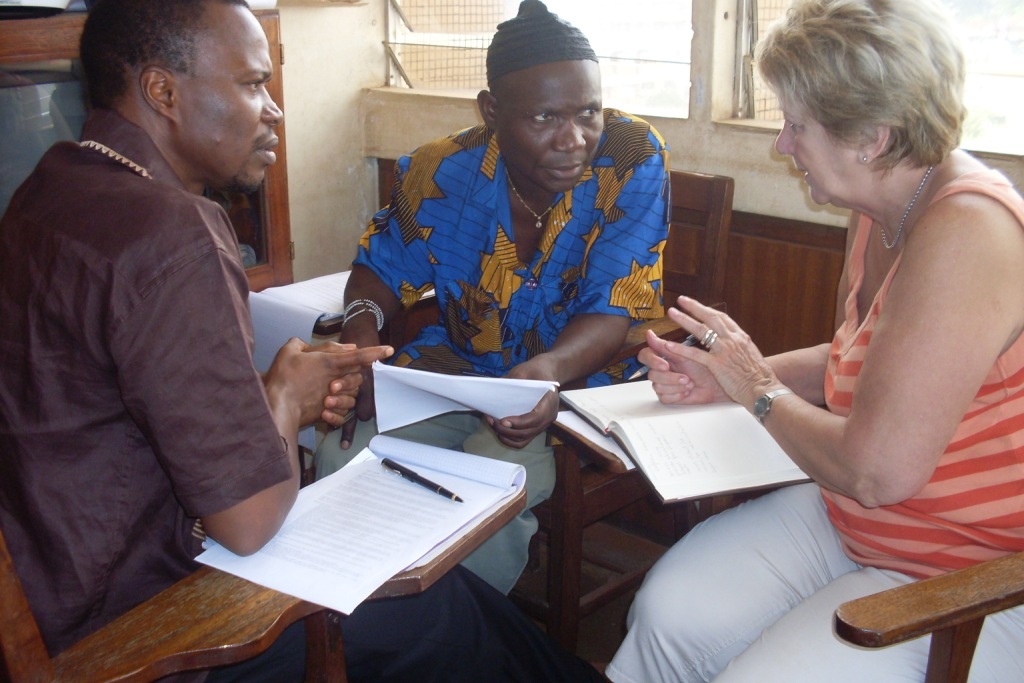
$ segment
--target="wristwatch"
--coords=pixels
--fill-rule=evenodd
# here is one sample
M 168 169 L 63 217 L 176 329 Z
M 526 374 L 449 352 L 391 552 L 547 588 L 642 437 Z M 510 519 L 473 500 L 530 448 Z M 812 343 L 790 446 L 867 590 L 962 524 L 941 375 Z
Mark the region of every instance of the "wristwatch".
M 763 426 L 766 417 L 770 412 L 772 403 L 774 399 L 780 396 L 795 393 L 789 389 L 784 388 L 769 392 L 763 395 L 756 400 L 754 406 L 754 414 Z

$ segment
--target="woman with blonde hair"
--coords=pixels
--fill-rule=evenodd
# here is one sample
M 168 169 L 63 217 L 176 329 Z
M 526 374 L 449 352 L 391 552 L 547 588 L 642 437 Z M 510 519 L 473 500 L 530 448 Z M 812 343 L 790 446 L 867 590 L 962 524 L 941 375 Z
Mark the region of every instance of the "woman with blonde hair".
M 832 613 L 844 601 L 1024 549 L 1024 201 L 1007 179 L 958 148 L 963 118 L 964 59 L 942 8 L 926 0 L 799 0 L 758 45 L 758 68 L 779 99 L 786 120 L 774 146 L 800 169 L 814 201 L 852 210 L 835 339 L 831 343 L 764 358 L 746 333 L 728 316 L 683 296 L 670 314 L 680 326 L 703 341 L 709 352 L 649 336 L 650 348 L 641 355 L 661 402 L 683 404 L 731 400 L 747 406 L 814 482 L 778 490 L 711 518 L 684 537 L 652 568 L 630 611 L 628 635 L 606 672 L 615 683 L 662 681 L 924 681 L 929 638 L 870 652 L 844 643 L 832 631 Z M 971 681 L 1024 681 L 1024 607 L 987 618 L 974 661 Z

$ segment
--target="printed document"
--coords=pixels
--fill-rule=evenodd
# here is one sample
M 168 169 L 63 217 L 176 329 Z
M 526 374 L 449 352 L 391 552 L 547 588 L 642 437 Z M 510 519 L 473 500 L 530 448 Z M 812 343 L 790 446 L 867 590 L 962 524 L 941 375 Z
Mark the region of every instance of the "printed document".
M 314 325 L 325 315 L 338 314 L 344 310 L 344 292 L 349 274 L 349 270 L 288 285 L 267 288 L 260 292 L 251 292 L 249 299 L 255 339 L 254 360 L 258 371 L 266 372 L 279 349 L 293 336 L 311 344 Z
M 280 531 L 263 549 L 248 557 L 238 556 L 208 538 L 206 551 L 198 557 L 198 561 L 272 589 L 347 614 L 394 575 L 433 556 L 456 541 L 525 486 L 525 470 L 519 465 L 378 435 L 347 467 L 299 491 L 299 497 Z M 459 503 L 390 473 L 379 462 L 387 456 L 457 494 L 465 502 Z

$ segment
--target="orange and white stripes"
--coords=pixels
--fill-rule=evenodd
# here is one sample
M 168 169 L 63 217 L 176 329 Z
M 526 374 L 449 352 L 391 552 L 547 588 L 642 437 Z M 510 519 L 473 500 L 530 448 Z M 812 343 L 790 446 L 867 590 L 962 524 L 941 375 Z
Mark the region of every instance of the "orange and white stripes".
M 895 505 L 866 509 L 854 500 L 830 491 L 822 491 L 831 519 L 838 530 L 850 557 L 863 565 L 893 569 L 917 577 L 931 576 L 1024 549 L 1024 334 L 996 361 L 970 406 L 927 485 L 912 498 Z M 846 321 L 833 340 L 825 383 L 826 400 L 830 410 L 839 415 L 848 415 L 863 359 L 892 277 L 899 265 L 897 261 L 863 322 L 857 320 L 856 297 L 863 271 L 864 244 L 871 231 L 870 219 L 862 217 L 848 269 L 851 293 L 846 306 Z M 1008 206 L 1024 227 L 1024 203 L 1005 179 L 993 172 L 970 174 L 947 185 L 932 201 L 954 192 L 969 191 L 990 195 Z

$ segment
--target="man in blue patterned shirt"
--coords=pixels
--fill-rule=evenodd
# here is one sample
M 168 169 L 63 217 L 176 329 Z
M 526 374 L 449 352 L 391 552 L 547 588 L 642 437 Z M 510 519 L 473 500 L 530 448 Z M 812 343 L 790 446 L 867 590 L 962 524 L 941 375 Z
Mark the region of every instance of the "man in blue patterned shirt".
M 393 356 L 393 364 L 442 373 L 603 384 L 622 380 L 640 367 L 635 359 L 607 366 L 632 324 L 662 316 L 661 255 L 668 229 L 669 153 L 660 135 L 646 121 L 612 109 L 603 109 L 597 58 L 583 34 L 548 11 L 539 0 L 525 0 L 515 18 L 500 25 L 488 52 L 488 86 L 477 98 L 484 124 L 426 144 L 398 161 L 390 204 L 375 215 L 360 243 L 345 295 L 348 306 L 342 341 L 363 346 L 378 344 L 380 328 L 397 312 L 433 290 L 440 309 L 439 319 Z M 557 416 L 558 396 L 549 392 L 529 414 L 503 418 L 454 413 L 390 432 L 393 436 L 521 463 L 527 468 L 528 508 L 549 497 L 554 484 L 554 463 L 544 432 Z M 503 593 L 511 589 L 525 565 L 528 543 L 537 522 L 528 510 L 464 562 Z M 372 384 L 368 376 L 360 393 L 356 419 L 328 436 L 316 455 L 318 476 L 335 471 L 363 447 L 374 433 Z

